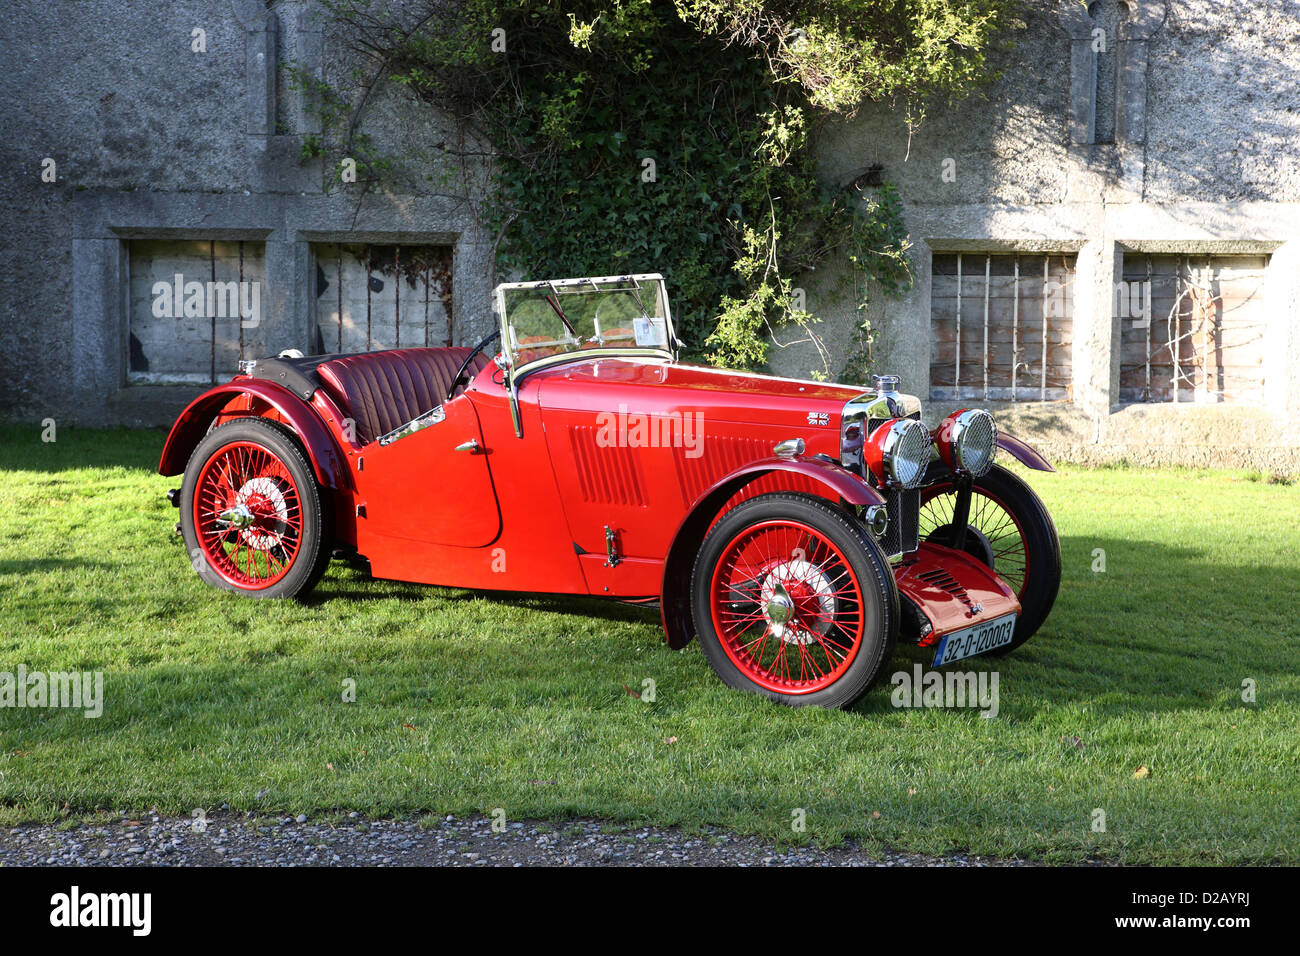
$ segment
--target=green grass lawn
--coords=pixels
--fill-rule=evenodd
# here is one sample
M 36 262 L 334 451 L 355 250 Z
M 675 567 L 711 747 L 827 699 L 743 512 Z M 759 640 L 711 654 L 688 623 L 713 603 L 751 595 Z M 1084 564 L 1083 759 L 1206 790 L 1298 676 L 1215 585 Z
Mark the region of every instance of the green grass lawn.
M 587 815 L 640 823 L 724 826 L 777 839 L 833 843 L 852 836 L 867 845 L 927 852 L 955 850 L 1062 861 L 1094 857 L 1132 863 L 1300 862 L 1300 632 L 1294 607 L 1300 588 L 1300 488 L 1235 473 L 1072 468 L 1029 477 L 1055 516 L 1062 540 L 1064 576 L 1056 609 L 1036 638 L 1008 658 L 958 665 L 1000 672 L 1000 714 L 984 720 L 973 710 L 896 710 L 884 685 L 847 712 L 785 709 L 722 687 L 695 645 L 674 653 L 663 642 L 657 612 L 588 600 L 495 595 L 376 582 L 337 562 L 306 604 L 249 601 L 205 587 L 190 569 L 163 492 L 178 482 L 155 475 L 161 432 L 60 430 L 57 443 L 43 444 L 35 428 L 0 428 L 0 670 L 103 670 L 106 704 L 99 720 L 64 710 L 0 709 L 0 823 L 157 809 L 178 814 L 221 805 L 293 813 L 357 809 L 372 814 L 471 813 L 503 808 L 509 819 Z M 909 670 L 928 655 L 905 648 L 888 670 Z M 657 684 L 654 704 L 629 696 L 647 677 Z M 791 831 L 794 809 L 806 810 L 806 832 Z M 345 679 L 356 680 L 356 703 L 341 699 Z M 1245 679 L 1257 684 L 1257 702 L 1242 702 Z M 1106 832 L 1093 831 L 1095 809 L 1105 811 Z M 1105 551 L 1106 572 L 1092 571 L 1098 548 Z

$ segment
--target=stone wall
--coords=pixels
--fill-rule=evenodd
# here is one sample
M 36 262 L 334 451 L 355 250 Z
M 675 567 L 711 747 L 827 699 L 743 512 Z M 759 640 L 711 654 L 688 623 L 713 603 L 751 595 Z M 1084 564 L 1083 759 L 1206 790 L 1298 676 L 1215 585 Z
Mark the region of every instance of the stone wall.
M 901 188 L 917 283 L 903 298 L 872 300 L 875 369 L 901 374 L 905 390 L 927 397 L 931 370 L 931 264 L 934 253 L 1062 253 L 1075 256 L 1073 401 L 1052 403 L 988 403 L 1003 423 L 1064 460 L 1237 465 L 1300 474 L 1300 433 L 1290 424 L 1300 407 L 1300 73 L 1300 2 L 1292 0 L 1223 4 L 1199 0 L 1135 0 L 1120 10 L 1114 0 L 1089 5 L 1064 0 L 1036 4 L 1015 49 L 1001 59 L 1002 77 L 980 99 L 934 110 L 922 130 L 910 137 L 895 109 L 871 106 L 829 131 L 821 150 L 824 175 L 840 182 L 873 165 Z M 1254 405 L 1127 404 L 1119 402 L 1119 333 L 1115 287 L 1125 257 L 1150 253 L 1190 256 L 1267 255 L 1270 263 L 1260 293 L 1266 305 L 1262 402 Z M 1094 32 L 1110 12 L 1125 20 L 1127 41 L 1119 71 L 1114 142 L 1095 142 Z M 822 333 L 835 343 L 848 340 L 855 308 L 843 282 L 821 275 L 804 277 L 809 311 L 823 317 Z M 783 374 L 805 376 L 821 364 L 809 343 L 774 349 L 772 367 Z M 954 405 L 935 401 L 927 407 L 927 419 L 941 419 Z
M 928 397 L 931 377 L 931 264 L 935 253 L 1050 253 L 1071 259 L 1072 359 L 1070 401 L 989 403 L 1010 427 L 1062 458 L 1237 465 L 1300 472 L 1300 435 L 1288 425 L 1300 402 L 1300 0 L 1223 4 L 1207 0 L 1037 1 L 1013 50 L 996 62 L 1003 75 L 979 99 L 932 108 L 926 125 L 910 137 L 895 107 L 871 106 L 827 131 L 820 150 L 825 177 L 844 182 L 872 165 L 901 187 L 917 282 L 902 298 L 872 297 L 875 369 L 901 373 L 906 389 Z M 453 249 L 452 325 L 460 341 L 489 327 L 490 244 L 464 197 L 438 183 L 448 130 L 394 90 L 376 89 L 363 122 L 379 148 L 405 157 L 405 185 L 382 193 L 326 184 L 331 172 L 299 156 L 304 136 L 318 130 L 310 98 L 287 81 L 287 63 L 348 87 L 353 61 L 305 0 L 179 0 L 130 3 L 84 0 L 20 5 L 0 24 L 0 101 L 8 175 L 0 183 L 6 254 L 0 269 L 0 345 L 10 362 L 0 386 L 0 417 L 37 421 L 46 417 L 92 424 L 166 422 L 199 386 L 146 382 L 132 372 L 129 324 L 132 241 L 243 244 L 262 250 L 262 319 L 242 333 L 245 353 L 314 346 L 319 289 L 314 251 L 335 243 L 436 245 Z M 1264 400 L 1257 404 L 1121 404 L 1116 286 L 1125 257 L 1150 254 L 1267 256 Z M 854 324 L 853 276 L 843 266 L 801 278 L 832 354 L 842 355 Z M 772 358 L 774 372 L 805 378 L 819 363 L 813 345 L 782 332 Z M 1098 25 L 1125 42 L 1096 51 Z M 929 402 L 928 418 L 941 417 L 953 402 Z M 57 163 L 57 182 L 41 181 L 47 158 Z M 195 30 L 204 30 L 206 53 L 193 50 Z
M 369 191 L 335 182 L 320 161 L 301 159 L 303 136 L 320 130 L 309 96 L 289 82 L 289 63 L 348 88 L 354 61 L 307 0 L 178 0 L 125 3 L 115 0 L 27 3 L 6 11 L 0 45 L 6 67 L 0 74 L 5 163 L 12 174 L 0 181 L 0 207 L 7 252 L 0 270 L 0 346 L 10 361 L 0 387 L 0 418 L 102 424 L 168 423 L 202 385 L 130 383 L 131 244 L 172 240 L 179 248 L 212 242 L 264 249 L 260 322 L 243 330 L 246 357 L 296 347 L 310 352 L 316 337 L 317 275 L 312 250 L 331 243 L 432 245 L 453 248 L 453 324 L 458 342 L 491 328 L 488 247 L 470 204 L 438 183 L 446 159 L 438 148 L 448 130 L 391 88 L 373 92 L 360 129 L 372 136 L 378 149 L 404 157 L 408 181 L 394 191 Z M 229 333 L 218 332 L 223 379 L 233 372 Z M 55 161 L 56 182 L 42 181 L 47 159 Z

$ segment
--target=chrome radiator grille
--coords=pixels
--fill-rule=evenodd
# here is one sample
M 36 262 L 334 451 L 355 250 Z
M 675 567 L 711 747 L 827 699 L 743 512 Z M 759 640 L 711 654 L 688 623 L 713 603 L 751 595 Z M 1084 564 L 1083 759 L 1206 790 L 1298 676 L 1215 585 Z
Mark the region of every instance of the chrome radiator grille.
M 903 491 L 891 488 L 885 490 L 888 523 L 886 531 L 879 542 L 888 556 L 910 553 L 917 549 L 919 542 L 919 490 Z M 868 421 L 867 435 L 887 420 L 873 418 Z M 905 417 L 917 420 L 922 419 L 919 411 Z
M 866 434 L 870 434 L 880 425 L 890 419 L 880 418 L 869 418 L 868 422 Z M 921 413 L 918 411 L 906 416 L 907 418 L 919 421 L 921 420 Z
M 888 524 L 880 543 L 887 555 L 891 556 L 915 552 L 919 543 L 919 519 L 920 491 L 890 488 L 885 491 Z

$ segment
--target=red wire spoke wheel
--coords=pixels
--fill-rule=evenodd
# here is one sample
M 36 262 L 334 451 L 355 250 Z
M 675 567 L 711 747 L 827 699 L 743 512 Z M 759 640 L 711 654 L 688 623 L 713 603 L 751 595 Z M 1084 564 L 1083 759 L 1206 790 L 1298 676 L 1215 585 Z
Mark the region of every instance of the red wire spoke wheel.
M 297 487 L 285 463 L 261 445 L 241 440 L 218 449 L 199 470 L 194 505 L 199 544 L 213 570 L 231 584 L 243 588 L 258 589 L 274 585 L 289 571 L 300 549 L 302 534 L 302 510 Z
M 973 482 L 965 551 L 993 569 L 1016 594 L 1023 608 L 1011 643 L 991 653 L 1001 656 L 1032 638 L 1049 614 L 1060 588 L 1061 566 L 1059 538 L 1049 512 L 1032 489 L 1014 473 L 998 465 Z M 951 472 L 942 463 L 933 463 L 926 479 L 931 483 L 922 489 L 919 528 L 920 537 L 946 546 L 951 540 L 950 533 L 956 502 L 956 485 Z
M 1023 594 L 1028 577 L 1029 550 L 1024 531 L 1011 508 L 986 487 L 973 486 L 968 522 L 968 534 L 973 529 L 977 535 L 967 538 L 965 550 L 994 569 L 1020 598 Z M 949 536 L 956 505 L 956 487 L 950 479 L 927 488 L 922 492 L 919 519 L 919 535 L 921 539 L 944 543 L 951 540 Z
M 312 588 L 323 572 L 331 554 L 330 513 L 307 459 L 294 435 L 278 423 L 252 418 L 236 420 L 211 431 L 194 451 L 186 470 L 181 499 L 182 530 L 194 568 L 207 583 L 254 596 L 273 597 L 296 596 Z
M 754 682 L 774 692 L 798 694 L 821 690 L 843 675 L 861 646 L 864 626 L 860 590 L 843 555 L 831 542 L 803 522 L 775 519 L 749 527 L 729 541 L 713 574 L 711 604 L 714 626 L 730 659 Z
M 759 496 L 739 505 L 721 519 L 702 545 L 693 574 L 693 601 L 697 632 L 707 658 L 725 683 L 796 705 L 850 706 L 875 680 L 892 647 L 897 627 L 897 594 L 886 558 L 864 528 L 851 515 L 812 496 L 781 493 Z

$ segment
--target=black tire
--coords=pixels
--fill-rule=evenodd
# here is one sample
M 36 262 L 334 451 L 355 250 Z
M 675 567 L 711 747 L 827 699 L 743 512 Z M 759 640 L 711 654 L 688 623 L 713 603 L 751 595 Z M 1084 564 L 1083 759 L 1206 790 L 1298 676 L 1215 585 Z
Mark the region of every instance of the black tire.
M 294 433 L 279 423 L 259 418 L 240 418 L 212 429 L 194 449 L 186 466 L 180 496 L 180 522 L 187 553 L 195 570 L 204 581 L 212 586 L 256 598 L 298 598 L 309 592 L 324 574 L 332 555 L 333 535 L 333 507 L 327 490 L 319 486 L 307 457 Z M 258 446 L 277 458 L 288 472 L 301 507 L 301 532 L 288 568 L 271 585 L 263 587 L 239 586 L 215 570 L 210 557 L 200 545 L 195 523 L 194 497 L 202 468 L 225 448 L 237 442 L 247 442 Z
M 813 495 L 774 492 L 745 501 L 728 512 L 714 526 L 699 549 L 692 572 L 691 598 L 696 630 L 703 653 L 720 679 L 730 687 L 756 693 L 788 706 L 850 707 L 875 683 L 894 650 L 899 622 L 898 592 L 887 557 L 861 523 L 842 510 Z M 818 533 L 840 553 L 824 550 L 825 560 L 818 564 L 806 561 L 828 598 L 814 593 L 813 601 L 831 601 L 830 619 L 837 622 L 842 614 L 861 614 L 862 634 L 855 653 L 838 677 L 826 686 L 804 692 L 783 693 L 752 678 L 733 661 L 715 625 L 712 591 L 715 571 L 733 543 L 748 530 L 773 519 L 795 520 Z M 798 616 L 791 621 L 790 639 L 776 637 L 775 655 L 787 656 L 794 642 L 829 655 L 827 645 L 808 630 L 797 632 Z M 848 578 L 850 572 L 863 599 L 834 597 Z M 761 635 L 773 634 L 770 623 L 754 621 Z M 826 623 L 820 636 L 827 638 L 837 623 Z M 766 651 L 768 636 L 763 636 L 759 656 Z M 761 592 L 760 578 L 753 580 L 754 586 Z M 742 602 L 732 602 L 727 608 L 739 607 Z M 760 599 L 752 606 L 761 609 Z
M 1018 593 L 1022 608 L 1012 642 L 990 653 L 1000 657 L 1027 642 L 1040 628 L 1052 609 L 1060 587 L 1061 563 L 1059 536 L 1049 512 L 1031 487 L 1014 473 L 995 464 L 986 475 L 974 480 L 971 513 L 972 527 L 975 527 L 977 502 L 981 497 L 1008 512 L 1014 523 L 1026 557 L 1026 565 L 1022 573 L 1014 556 L 1006 560 L 1007 581 Z M 922 536 L 945 544 L 947 526 L 927 527 L 927 506 L 931 486 L 951 488 L 953 475 L 943 463 L 935 462 L 930 467 L 922 493 Z M 974 542 L 969 541 L 967 550 L 999 573 L 998 558 L 979 554 Z

